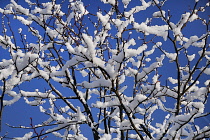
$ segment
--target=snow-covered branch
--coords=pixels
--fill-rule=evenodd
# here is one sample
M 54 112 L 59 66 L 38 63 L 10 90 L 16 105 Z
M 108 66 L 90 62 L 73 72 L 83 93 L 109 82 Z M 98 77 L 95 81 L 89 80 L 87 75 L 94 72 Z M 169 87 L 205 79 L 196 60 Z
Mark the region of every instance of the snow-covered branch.
M 43 139 L 52 136 L 67 140 L 74 139 L 116 139 L 139 139 L 143 140 L 156 139 L 204 139 L 209 137 L 210 133 L 208 124 L 204 125 L 197 123 L 210 115 L 206 107 L 209 100 L 210 86 L 210 81 L 207 77 L 210 73 L 209 19 L 205 15 L 209 2 L 205 4 L 197 0 L 186 11 L 173 18 L 174 14 L 167 5 L 171 1 L 161 0 L 141 0 L 137 3 L 130 0 L 103 0 L 98 2 L 99 9 L 93 2 L 83 2 L 79 0 L 39 2 L 35 0 L 25 0 L 24 3 L 12 0 L 5 8 L 0 8 L 0 13 L 2 17 L 2 32 L 0 36 L 0 50 L 7 56 L 0 61 L 1 98 L 0 96 L 1 111 L 0 118 L 4 115 L 3 108 L 11 107 L 24 99 L 25 103 L 38 109 L 45 117 L 43 122 L 38 122 L 35 126 L 33 119 L 40 116 L 33 115 L 29 126 L 10 126 L 17 128 L 31 130 L 21 136 L 17 134 L 16 139 Z M 202 32 L 195 32 L 191 30 L 196 27 L 202 28 Z M 82 126 L 93 133 L 88 135 Z M 26 86 L 29 82 L 33 87 Z

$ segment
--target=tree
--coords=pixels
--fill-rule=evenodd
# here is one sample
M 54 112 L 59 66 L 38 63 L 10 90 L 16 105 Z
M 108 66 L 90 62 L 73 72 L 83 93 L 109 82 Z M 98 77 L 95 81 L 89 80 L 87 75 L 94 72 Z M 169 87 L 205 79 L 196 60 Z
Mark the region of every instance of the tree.
M 84 131 L 80 129 L 81 125 L 92 132 L 92 139 L 139 139 L 143 140 L 150 139 L 202 139 L 210 137 L 210 128 L 207 123 L 204 127 L 200 123 L 203 117 L 209 117 L 209 111 L 206 110 L 210 87 L 210 79 L 206 76 L 210 74 L 210 47 L 208 43 L 209 39 L 209 20 L 205 13 L 210 3 L 196 0 L 180 16 L 178 21 L 172 17 L 177 13 L 171 13 L 166 5 L 172 1 L 160 0 L 137 1 L 125 0 L 120 1 L 114 0 L 101 0 L 100 7 L 77 0 L 40 2 L 36 0 L 27 0 L 23 2 L 11 0 L 11 4 L 0 10 L 3 30 L 0 36 L 1 53 L 9 53 L 8 58 L 2 59 L 0 63 L 1 97 L 1 118 L 3 114 L 3 109 L 16 104 L 22 97 L 28 105 L 38 107 L 43 115 L 49 116 L 47 120 L 34 125 L 32 115 L 30 126 L 15 126 L 7 124 L 11 127 L 29 130 L 23 137 L 19 136 L 15 139 L 44 139 L 49 135 L 53 135 L 62 139 L 87 139 Z M 27 91 L 22 85 L 28 82 L 36 83 L 41 82 L 45 86 Z M 193 32 L 195 26 L 201 30 Z M 9 134 L 1 137 L 9 138 Z M 38 128 L 44 128 L 38 133 Z

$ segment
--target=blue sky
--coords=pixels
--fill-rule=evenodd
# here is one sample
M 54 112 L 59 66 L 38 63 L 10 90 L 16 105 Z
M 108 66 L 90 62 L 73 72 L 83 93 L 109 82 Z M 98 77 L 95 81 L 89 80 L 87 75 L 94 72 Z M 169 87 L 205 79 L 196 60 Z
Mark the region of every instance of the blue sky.
M 26 131 L 21 129 L 12 129 L 5 125 L 5 122 L 15 126 L 23 125 L 30 126 L 30 117 L 32 117 L 35 124 L 40 123 L 48 118 L 48 116 L 44 116 L 43 114 L 39 112 L 39 107 L 32 107 L 24 103 L 25 101 L 22 99 L 12 105 L 4 108 L 2 120 L 2 131 L 0 134 L 0 136 L 4 135 L 7 131 L 9 132 L 8 137 L 19 136 L 23 136 Z M 169 0 L 164 7 L 165 10 L 170 9 L 170 12 L 172 15 L 171 21 L 176 23 L 180 20 L 180 16 L 186 11 L 188 11 L 190 6 L 192 8 L 194 0 Z M 188 23 L 191 24 L 184 30 L 184 34 L 188 37 L 192 35 L 195 35 L 199 36 L 205 33 L 205 28 L 198 26 L 200 23 L 196 21 L 192 23 Z M 35 89 L 39 88 L 43 91 L 49 87 L 40 79 L 36 80 L 22 84 L 19 88 L 30 91 L 34 91 Z M 85 5 L 91 4 L 87 8 L 89 11 L 94 13 L 97 11 L 99 6 L 102 9 L 107 9 L 107 7 L 109 11 L 110 6 L 102 4 L 99 0 L 84 1 Z M 142 12 L 141 17 L 136 17 L 137 21 L 141 22 L 145 21 L 148 16 L 150 16 L 154 12 L 159 10 L 153 7 L 152 9 L 151 7 L 147 10 Z M 169 63 L 167 69 L 160 69 L 160 73 L 164 73 L 162 78 L 164 79 L 169 76 L 173 76 L 175 72 L 174 65 Z M 7 53 L 0 48 L 0 60 L 9 58 Z M 210 123 L 210 118 L 206 117 L 205 119 L 199 120 L 199 123 L 204 126 Z M 0 8 L 4 7 L 4 6 L 10 2 L 4 0 L 0 0 Z M 133 7 L 137 3 L 141 3 L 137 0 L 133 0 L 127 8 Z M 208 18 L 207 13 L 210 13 L 210 8 L 208 8 L 206 12 L 201 15 L 203 17 Z M 163 43 L 163 47 L 165 48 L 171 45 L 169 41 Z M 154 19 L 153 24 L 161 24 L 163 23 L 159 20 Z M 161 118 L 159 120 L 163 120 L 163 115 L 157 113 L 155 117 Z M 12 23 L 17 30 L 21 25 L 15 22 L 16 23 Z M 90 137 L 93 135 L 86 131 L 85 131 L 84 135 Z M 208 77 L 202 77 L 201 82 L 210 78 Z M 59 90 L 65 93 L 66 89 L 64 88 Z M 210 108 L 208 104 L 206 110 L 210 111 Z M 131 86 L 130 82 L 129 80 L 126 84 Z M 21 5 L 23 0 L 19 0 L 19 2 Z M 208 0 L 203 0 L 203 4 L 205 2 Z M 197 50 L 188 50 L 193 52 Z M 0 30 L 3 30 L 1 25 Z M 15 90 L 19 90 L 17 87 Z M 84 125 L 84 131 L 86 128 Z M 41 0 L 39 2 L 43 1 L 45 0 Z M 200 4 L 202 5 L 202 1 Z M 57 138 L 52 138 L 55 139 Z

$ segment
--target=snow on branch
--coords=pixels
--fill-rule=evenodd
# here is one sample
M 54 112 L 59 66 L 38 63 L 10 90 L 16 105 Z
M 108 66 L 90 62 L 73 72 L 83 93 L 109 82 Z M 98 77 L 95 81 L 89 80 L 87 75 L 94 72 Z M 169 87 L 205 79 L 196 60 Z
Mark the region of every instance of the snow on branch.
M 30 124 L 26 126 L 12 124 L 13 128 L 20 128 L 20 133 L 13 139 L 44 139 L 48 136 L 66 140 L 75 139 L 79 140 L 84 139 L 104 140 L 109 139 L 138 139 L 142 140 L 159 139 L 204 139 L 209 137 L 210 130 L 206 123 L 202 123 L 210 114 L 207 110 L 207 105 L 209 101 L 210 83 L 208 76 L 210 72 L 209 23 L 209 17 L 205 16 L 209 3 L 197 1 L 189 3 L 189 7 L 182 5 L 187 9 L 182 9 L 181 14 L 174 13 L 174 7 L 170 1 L 160 0 L 141 0 L 137 2 L 126 0 L 119 1 L 115 0 L 85 1 L 78 0 L 60 1 L 52 0 L 43 2 L 32 0 L 19 1 L 11 0 L 10 4 L 0 8 L 2 31 L 0 35 L 0 50 L 1 54 L 0 67 L 0 103 L 1 109 L 0 118 L 4 115 L 3 111 L 6 107 L 11 108 L 24 101 L 27 105 L 21 106 L 20 111 L 33 107 L 38 108 L 38 112 L 31 112 L 33 117 L 37 119 L 36 125 Z M 10 114 L 8 120 L 13 116 L 19 114 Z M 5 122 L 1 119 L 0 125 Z M 20 116 L 24 119 L 28 116 Z M 23 135 L 21 128 L 25 130 Z

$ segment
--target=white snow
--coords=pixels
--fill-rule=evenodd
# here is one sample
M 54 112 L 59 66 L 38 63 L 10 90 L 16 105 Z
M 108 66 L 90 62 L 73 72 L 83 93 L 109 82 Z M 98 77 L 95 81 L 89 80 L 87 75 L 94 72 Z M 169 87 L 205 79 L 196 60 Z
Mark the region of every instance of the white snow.
M 124 8 L 128 8 L 127 7 L 131 0 L 122 0 L 123 4 L 124 4 Z
M 28 25 L 32 24 L 33 21 L 26 20 L 26 19 L 20 16 L 15 16 L 15 18 L 19 20 L 20 22 L 21 20 L 21 23 L 25 25 Z
M 33 97 L 46 98 L 50 98 L 54 99 L 55 97 L 55 95 L 54 95 L 50 92 L 43 93 L 38 91 L 33 92 L 29 92 L 21 90 L 20 92 L 22 96 L 27 97 Z
M 196 36 L 191 36 L 189 40 L 182 46 L 186 48 L 186 49 L 195 42 L 196 42 L 200 39 Z
M 21 95 L 20 94 L 16 94 L 14 91 L 8 91 L 7 94 L 10 94 L 8 95 L 14 98 L 10 100 L 3 100 L 3 106 L 8 106 L 13 104 L 18 101 L 21 97 Z M 12 94 L 11 95 L 11 93 L 12 93 Z
M 148 98 L 144 95 L 142 94 L 137 94 L 135 98 L 134 97 L 134 101 L 138 102 L 138 103 L 143 101 Z
M 93 60 L 93 64 L 97 66 L 99 66 L 103 68 L 104 67 L 106 62 L 101 59 L 97 57 L 94 57 Z
M 192 105 L 192 107 L 196 108 L 198 111 L 197 113 L 203 113 L 204 111 L 205 106 L 204 105 L 202 102 L 193 102 Z
M 171 78 L 173 77 L 169 77 L 168 80 L 173 84 L 174 84 L 178 83 L 178 80 L 176 79 Z
M 84 70 L 81 70 L 80 73 L 81 73 L 83 77 L 85 77 L 89 74 Z
M 181 29 L 185 24 L 188 20 L 190 15 L 190 13 L 188 12 L 184 14 L 183 13 L 181 18 L 180 20 L 176 25 L 176 26 L 172 24 L 174 23 L 170 23 L 171 27 L 172 26 L 174 33 L 174 35 L 181 35 L 182 37 Z
M 0 13 L 8 14 L 12 14 L 13 12 L 12 7 L 7 8 L 9 9 L 4 9 L 0 8 Z
M 97 12 L 97 16 L 101 22 L 103 27 L 107 30 L 110 30 L 111 29 L 109 21 L 110 17 L 107 13 L 104 17 L 100 12 Z
M 111 140 L 112 139 L 112 135 L 108 134 L 104 134 L 99 140 Z
M 132 39 L 130 40 L 126 43 L 125 43 L 124 47 L 124 51 L 125 55 L 124 57 L 128 58 L 131 57 L 136 56 L 140 54 L 145 50 L 147 49 L 147 45 L 145 44 L 139 47 L 137 48 L 139 49 L 128 49 L 129 46 L 134 45 L 132 46 L 136 45 L 135 41 L 136 40 Z
M 89 54 L 92 59 L 95 58 L 95 52 L 96 54 L 95 48 L 96 46 L 92 40 L 92 37 L 87 35 L 88 34 L 84 34 L 83 32 L 82 36 L 84 40 L 84 41 L 86 44 L 87 45 Z
M 187 55 L 188 60 L 191 61 L 195 58 L 195 54 L 191 54 L 193 55 Z
M 163 11 L 158 11 L 153 13 L 153 17 L 157 18 L 161 17 L 165 17 L 165 11 L 161 10 Z
M 149 55 L 153 54 L 156 48 L 156 45 L 154 45 L 151 50 L 147 51 L 144 52 L 145 57 L 146 56 L 150 56 Z M 147 44 L 143 45 L 146 46 L 146 45 Z M 145 47 L 145 49 L 146 49 L 146 48 Z
M 150 62 L 151 60 L 151 58 L 146 58 L 145 60 L 146 62 Z
M 19 28 L 18 31 L 20 34 L 22 32 L 22 28 Z
M 30 105 L 32 106 L 36 106 L 42 104 L 43 104 L 47 101 L 43 100 L 41 99 L 43 98 L 36 98 L 32 101 L 29 101 L 28 98 L 24 97 L 25 102 Z
M 117 74 L 115 71 L 115 69 L 113 65 L 109 64 L 107 64 L 104 69 L 106 70 L 106 71 L 109 75 L 111 79 L 114 79 Z M 116 62 L 120 62 L 122 61 L 118 61 Z
M 81 85 L 86 88 L 90 88 L 105 87 L 110 87 L 111 86 L 111 82 L 112 81 L 108 80 L 101 78 L 102 79 L 98 79 L 92 82 L 93 83 L 89 83 L 86 81 L 82 82 L 82 84 Z
M 48 27 L 46 28 L 46 32 L 52 39 L 56 38 L 59 33 L 55 30 L 51 29 Z
M 139 0 L 142 2 L 142 6 L 136 6 L 129 11 L 128 12 L 124 12 L 124 15 L 127 17 L 129 17 L 135 13 L 137 13 L 141 11 L 145 10 L 151 5 L 151 1 L 150 0 L 147 4 L 145 1 L 146 0 Z
M 156 84 L 158 81 L 159 75 L 157 74 L 153 76 L 152 81 L 153 79 L 153 84 Z
M 36 14 L 34 13 L 39 13 L 44 15 L 48 15 L 52 14 L 52 8 L 53 6 L 51 2 L 46 2 L 48 3 L 42 3 L 42 4 L 44 8 L 43 9 L 36 7 L 35 8 L 32 12 L 32 13 Z
M 68 42 L 65 44 L 67 48 L 69 53 L 75 53 L 75 51 L 73 47 L 71 46 L 69 42 Z
M 122 35 L 122 33 L 127 26 L 128 26 L 131 21 L 130 22 L 131 18 L 130 17 L 130 20 L 123 21 L 119 19 L 114 19 L 113 21 L 115 25 L 116 26 L 117 26 L 118 31 L 116 35 L 116 36 L 120 38 Z
M 32 137 L 33 133 L 34 132 L 30 132 L 26 133 L 23 137 L 15 137 L 14 140 L 28 140 Z
M 24 14 L 25 15 L 29 15 L 29 9 L 24 8 L 20 5 L 19 5 L 14 1 L 16 0 L 11 0 L 11 4 L 12 2 L 11 6 L 10 4 L 6 7 L 10 8 L 11 7 L 18 13 L 19 12 Z
M 191 22 L 195 20 L 198 19 L 198 15 L 194 13 L 189 19 L 190 23 Z
M 139 79 L 146 80 L 147 79 L 147 75 L 152 71 L 156 69 L 156 68 L 160 66 L 160 63 L 159 62 L 155 62 L 153 63 L 148 67 L 143 68 L 143 71 L 140 73 L 138 73 L 137 78 L 137 80 L 141 80 Z
M 9 100 L 3 99 L 3 106 L 12 105 L 22 97 L 28 105 L 38 106 L 40 112 L 49 116 L 47 120 L 42 124 L 35 126 L 50 125 L 56 125 L 45 132 L 51 132 L 57 137 L 65 139 L 87 139 L 81 134 L 80 124 L 89 123 L 91 129 L 98 131 L 101 140 L 119 140 L 121 130 L 129 130 L 128 137 L 135 139 L 140 139 L 136 133 L 132 134 L 134 132 L 125 110 L 121 111 L 119 107 L 121 100 L 125 108 L 138 130 L 142 131 L 140 125 L 145 123 L 155 140 L 160 138 L 167 128 L 168 130 L 163 139 L 178 139 L 184 135 L 185 139 L 191 139 L 198 133 L 203 133 L 208 127 L 200 128 L 195 125 L 191 125 L 195 119 L 204 115 L 205 104 L 204 103 L 209 90 L 209 84 L 210 80 L 206 80 L 205 86 L 200 86 L 205 81 L 196 81 L 189 73 L 196 63 L 196 55 L 187 50 L 197 46 L 197 53 L 205 57 L 202 61 L 207 63 L 210 58 L 210 51 L 205 49 L 206 45 L 206 39 L 209 35 L 209 32 L 199 36 L 194 35 L 190 37 L 186 34 L 182 35 L 183 26 L 188 26 L 187 22 L 193 22 L 199 18 L 198 9 L 192 13 L 188 12 L 182 15 L 178 23 L 150 24 L 151 18 L 143 19 L 137 19 L 139 12 L 157 4 L 161 6 L 165 3 L 157 0 L 152 1 L 140 0 L 142 4 L 138 5 L 129 5 L 132 0 L 123 0 L 120 2 L 116 0 L 100 0 L 108 5 L 110 11 L 102 9 L 94 13 L 89 13 L 81 0 L 69 0 L 70 4 L 66 5 L 69 9 L 68 13 L 60 11 L 63 7 L 54 0 L 44 3 L 38 7 L 29 0 L 25 0 L 29 9 L 23 7 L 15 2 L 15 0 L 11 0 L 12 4 L 7 5 L 5 9 L 0 9 L 0 13 L 12 15 L 24 25 L 15 30 L 26 40 L 14 43 L 14 37 L 6 35 L 9 30 L 4 29 L 5 35 L 0 36 L 0 46 L 10 53 L 12 58 L 7 60 L 1 60 L 0 65 L 0 80 L 6 80 L 6 89 L 5 93 Z M 59 85 L 55 84 L 55 89 L 44 92 L 42 88 L 37 87 L 34 91 L 19 90 L 19 94 L 12 90 L 26 81 L 30 81 L 35 78 L 41 78 L 51 83 L 60 83 L 61 88 L 66 86 L 71 90 L 69 95 L 64 92 L 59 92 Z M 178 54 L 181 62 L 184 58 L 189 65 L 180 63 L 181 79 L 181 85 L 177 85 L 178 81 L 173 74 L 167 77 L 159 69 L 160 66 L 167 67 L 168 59 L 174 64 Z M 160 46 L 165 42 L 156 42 L 160 39 L 167 41 L 169 29 L 172 31 L 170 37 L 176 36 L 174 41 L 180 46 L 177 54 L 172 50 Z M 64 98 L 79 98 L 79 101 L 88 106 L 91 112 L 100 109 L 99 114 L 95 113 L 93 122 L 90 118 L 91 116 L 81 107 L 74 107 L 78 103 Z M 176 110 L 176 100 L 178 97 L 177 91 L 179 87 L 182 90 L 187 89 L 187 92 L 180 98 L 181 106 L 180 115 L 173 115 Z M 163 118 L 163 122 L 158 122 L 154 127 L 151 119 L 158 119 L 153 116 L 156 111 L 165 112 Z M 56 104 L 57 98 L 57 94 L 60 94 L 68 104 L 57 108 Z M 153 18 L 162 18 L 168 15 L 165 11 L 152 11 Z M 108 129 L 110 134 L 105 134 L 104 122 L 107 117 L 110 118 L 112 128 Z M 210 75 L 210 68 L 204 65 L 199 70 L 205 75 Z M 30 132 L 21 137 L 15 139 L 23 140 L 30 139 L 34 133 Z M 116 16 L 116 9 L 114 9 L 117 5 L 121 6 L 120 14 Z M 204 12 L 209 3 L 199 9 Z M 23 26 L 28 27 L 29 34 L 25 33 L 25 28 L 20 28 Z M 167 103 L 169 98 L 173 98 L 169 108 Z M 72 76 L 71 68 L 75 68 L 75 77 Z M 115 89 L 118 90 L 120 98 L 116 96 Z M 43 105 L 45 101 L 49 101 L 49 106 Z M 52 132 L 64 128 L 66 130 L 59 132 Z M 132 118 L 132 115 L 139 116 L 143 116 L 140 118 Z M 39 25 L 45 28 L 44 30 L 39 30 Z M 27 46 L 27 50 L 22 49 L 24 44 Z M 88 17 L 93 23 L 90 27 Z M 144 139 L 149 139 L 143 132 Z M 94 119 L 100 115 L 100 119 Z M 168 81 L 171 83 L 166 87 Z M 166 56 L 167 61 L 163 61 Z M 164 76 L 160 78 L 160 73 Z M 4 87 L 0 86 L 1 91 Z M 62 57 L 58 57 L 61 53 Z M 72 111 L 71 104 L 74 109 Z
M 119 98 L 114 98 L 110 100 L 105 102 L 97 101 L 96 102 L 91 104 L 93 106 L 91 107 L 103 108 L 117 106 L 121 105 L 120 104 L 120 103 L 118 99 Z
M 206 80 L 204 84 L 207 86 L 209 86 L 210 82 L 210 80 Z
M 7 79 L 11 74 L 12 76 L 12 74 L 15 69 L 16 68 L 12 65 L 9 65 L 8 67 L 0 70 L 0 80 L 4 79 L 3 78 Z
M 40 112 L 46 112 L 46 109 L 43 108 L 43 106 L 39 106 Z
M 58 132 L 52 132 L 52 134 L 56 136 L 57 137 L 58 137 L 62 138 L 63 136 Z
M 170 59 L 170 62 L 172 62 L 176 60 L 177 54 L 176 53 L 172 53 L 164 52 L 166 56 Z
M 115 0 L 100 0 L 102 1 L 106 4 L 116 5 L 115 4 Z
M 166 42 L 167 39 L 168 33 L 168 25 L 164 25 L 160 26 L 157 25 L 153 26 L 148 26 L 143 22 L 140 24 L 139 24 L 135 22 L 133 25 L 134 27 L 137 31 L 141 31 L 145 32 L 149 34 L 152 34 L 163 37 L 163 38 Z
M 29 0 L 25 0 L 25 2 L 26 2 L 30 5 L 34 5 L 36 3 L 33 3 Z
M 80 122 L 86 121 L 86 117 L 81 111 L 80 107 L 77 107 L 77 121 L 79 122 L 82 121 Z
M 86 10 L 82 1 L 76 1 L 76 2 L 71 3 L 72 9 L 74 12 L 76 11 L 77 12 L 79 13 L 79 18 L 80 16 L 88 14 L 89 12 Z M 75 11 L 74 10 L 75 10 Z
M 204 71 L 205 74 L 210 75 L 210 68 L 206 68 Z M 204 68 L 203 66 L 200 70 L 202 71 Z

